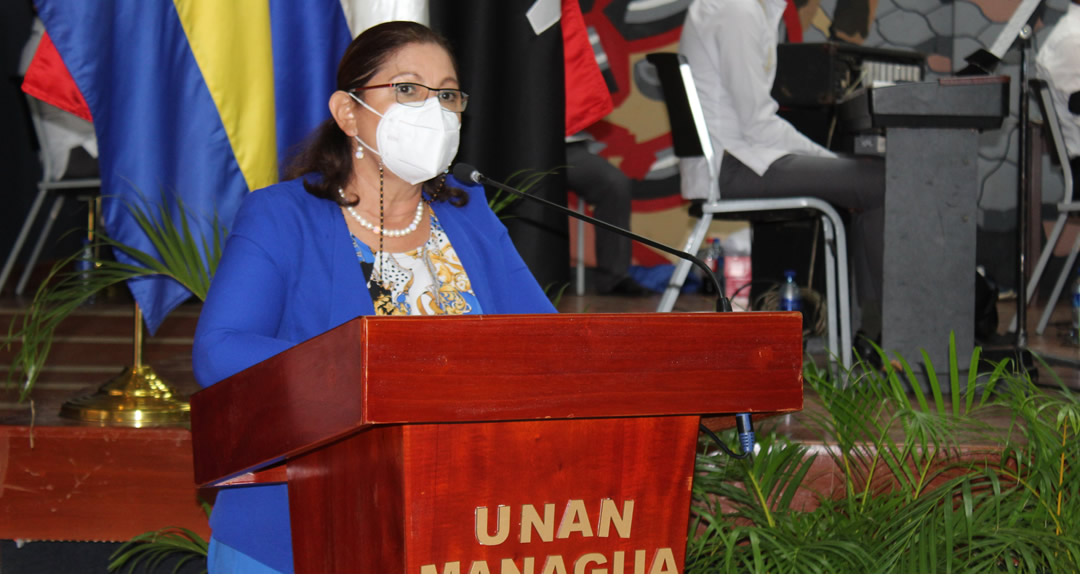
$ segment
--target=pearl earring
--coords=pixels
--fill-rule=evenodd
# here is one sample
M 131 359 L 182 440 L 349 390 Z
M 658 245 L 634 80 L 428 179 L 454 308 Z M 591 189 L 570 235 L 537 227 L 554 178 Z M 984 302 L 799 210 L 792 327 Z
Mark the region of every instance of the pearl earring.
M 364 159 L 364 148 L 358 136 L 354 136 L 354 138 L 357 142 L 357 148 L 355 154 L 356 159 Z

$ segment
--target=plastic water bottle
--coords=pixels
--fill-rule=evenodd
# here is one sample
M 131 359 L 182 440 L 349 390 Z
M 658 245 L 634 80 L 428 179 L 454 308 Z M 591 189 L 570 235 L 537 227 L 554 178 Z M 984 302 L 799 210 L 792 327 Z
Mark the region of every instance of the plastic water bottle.
M 801 298 L 799 286 L 795 282 L 795 270 L 786 270 L 784 274 L 786 279 L 780 290 L 780 310 L 791 311 L 801 311 Z M 1074 294 L 1074 302 L 1076 297 Z
M 75 268 L 79 273 L 80 281 L 87 282 L 89 278 L 89 271 L 94 267 L 92 247 L 88 238 L 82 238 L 82 247 L 79 258 L 75 262 Z M 96 295 L 92 294 L 84 301 L 84 305 L 90 305 L 94 303 L 96 299 Z
M 745 310 L 750 309 L 749 294 L 749 286 L 752 281 L 752 275 L 750 227 L 748 226 L 728 236 L 723 243 L 724 262 L 725 294 L 735 308 Z

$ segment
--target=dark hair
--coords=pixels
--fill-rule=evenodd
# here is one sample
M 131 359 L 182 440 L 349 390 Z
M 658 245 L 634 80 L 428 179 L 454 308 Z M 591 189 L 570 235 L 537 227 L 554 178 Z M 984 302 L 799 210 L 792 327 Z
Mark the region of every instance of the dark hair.
M 435 44 L 443 48 L 450 56 L 452 64 L 457 68 L 448 42 L 440 35 L 423 25 L 414 22 L 396 21 L 377 25 L 364 31 L 351 42 L 338 66 L 336 89 L 345 91 L 366 85 L 391 56 L 408 44 Z M 316 181 L 305 179 L 303 184 L 309 194 L 343 205 L 347 204 L 336 192 L 347 184 L 352 168 L 352 143 L 332 118 L 325 121 L 308 136 L 288 163 L 283 178 L 290 180 L 314 173 L 321 175 L 321 179 Z M 465 190 L 443 185 L 443 175 L 423 183 L 423 189 L 431 201 L 449 201 L 453 206 L 464 206 L 469 198 Z

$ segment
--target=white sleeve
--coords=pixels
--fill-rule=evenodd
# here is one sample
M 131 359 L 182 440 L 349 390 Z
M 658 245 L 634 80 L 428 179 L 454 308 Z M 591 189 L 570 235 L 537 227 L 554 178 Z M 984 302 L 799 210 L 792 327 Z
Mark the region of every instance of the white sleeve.
M 1080 31 L 1077 32 L 1068 37 L 1056 47 L 1055 56 L 1047 67 L 1050 77 L 1049 79 L 1053 85 L 1067 95 L 1080 91 Z
M 746 141 L 752 145 L 786 150 L 795 153 L 830 157 L 834 154 L 811 140 L 777 115 L 779 107 L 771 95 L 771 88 L 767 67 L 775 56 L 775 48 L 762 41 L 763 30 L 756 24 L 755 15 L 746 13 L 747 9 L 757 9 L 755 4 L 744 5 L 726 14 L 713 36 L 718 44 L 717 67 L 722 85 L 727 87 L 739 119 L 742 124 L 741 131 Z

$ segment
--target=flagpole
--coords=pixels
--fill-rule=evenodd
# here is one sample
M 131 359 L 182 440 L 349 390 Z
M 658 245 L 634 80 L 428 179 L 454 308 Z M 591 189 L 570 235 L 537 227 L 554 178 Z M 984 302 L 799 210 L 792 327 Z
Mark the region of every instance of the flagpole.
M 98 423 L 104 426 L 138 427 L 188 424 L 190 410 L 189 403 L 179 397 L 168 383 L 157 376 L 153 368 L 143 362 L 142 352 L 143 344 L 143 320 L 141 308 L 136 302 L 134 306 L 133 362 L 131 367 L 126 367 L 122 373 L 102 385 L 95 393 L 75 398 L 64 403 L 60 412 L 61 417 L 77 420 Z

